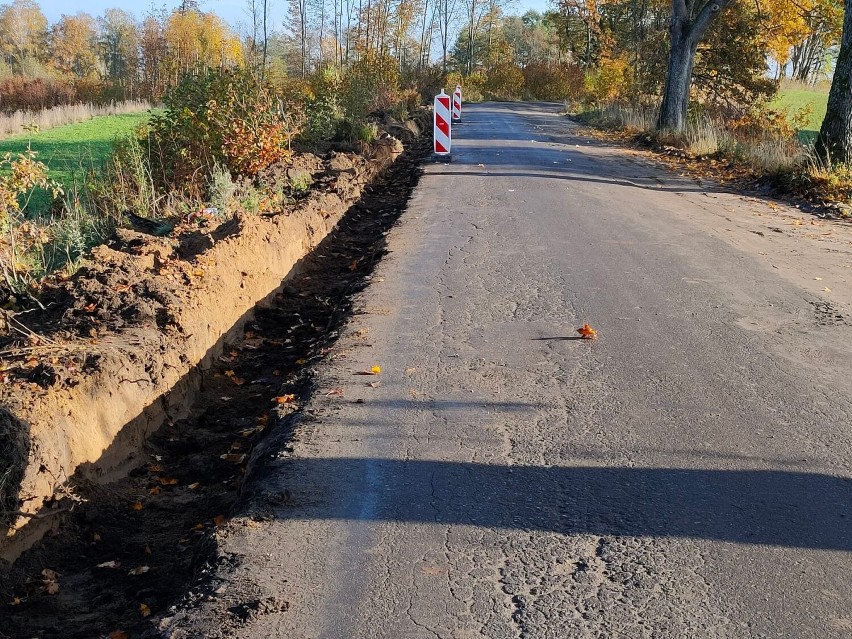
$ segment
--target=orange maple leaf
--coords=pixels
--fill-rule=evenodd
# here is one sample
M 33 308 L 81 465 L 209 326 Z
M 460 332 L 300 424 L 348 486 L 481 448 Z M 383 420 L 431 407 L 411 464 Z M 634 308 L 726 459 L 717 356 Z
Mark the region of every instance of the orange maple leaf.
M 584 326 L 576 330 L 582 337 L 582 339 L 595 339 L 597 335 L 597 330 L 593 329 L 589 324 L 584 324 Z

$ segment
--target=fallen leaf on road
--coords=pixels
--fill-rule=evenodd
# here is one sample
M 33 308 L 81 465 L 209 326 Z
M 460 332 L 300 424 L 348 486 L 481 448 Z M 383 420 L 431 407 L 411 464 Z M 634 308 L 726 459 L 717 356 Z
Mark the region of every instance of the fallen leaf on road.
M 146 573 L 150 570 L 149 566 L 141 565 L 134 568 L 128 572 L 128 575 L 137 576 Z
M 376 375 L 381 373 L 381 367 L 377 365 L 376 365 L 372 367 L 370 372 L 373 374 L 377 374 Z
M 120 562 L 114 560 L 99 564 L 95 567 L 99 568 L 103 568 L 116 569 L 120 567 Z
M 148 617 L 151 613 L 150 607 L 143 603 L 138 607 L 140 612 L 143 617 Z
M 597 330 L 592 328 L 589 324 L 585 324 L 585 325 L 576 331 L 581 335 L 583 339 L 595 339 L 597 335 Z
M 822 290 L 825 292 L 831 292 L 831 289 L 828 287 L 824 287 Z
M 274 400 L 276 403 L 281 404 L 291 403 L 295 402 L 295 395 L 291 394 L 286 394 L 281 396 L 275 397 Z
M 381 382 L 377 382 L 372 382 L 368 384 L 371 388 L 377 388 L 381 386 Z
M 132 509 L 135 511 L 140 511 L 144 509 L 144 505 L 141 501 L 137 501 L 132 504 Z

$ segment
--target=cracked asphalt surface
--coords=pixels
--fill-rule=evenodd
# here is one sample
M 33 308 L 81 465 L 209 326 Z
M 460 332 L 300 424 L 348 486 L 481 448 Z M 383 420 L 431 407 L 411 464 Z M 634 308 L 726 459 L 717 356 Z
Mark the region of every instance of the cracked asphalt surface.
M 219 591 L 273 598 L 278 604 L 225 634 L 243 637 L 367 638 L 758 637 L 852 637 L 852 291 L 852 230 L 839 221 L 815 228 L 804 213 L 673 174 L 636 153 L 590 141 L 551 104 L 469 104 L 455 134 L 452 164 L 430 164 L 388 245 L 391 251 L 358 301 L 359 310 L 317 375 L 317 388 L 285 448 L 266 448 L 246 487 L 246 515 L 220 541 L 225 554 L 242 557 Z M 587 322 L 599 330 L 599 340 L 578 340 L 574 329 Z M 376 365 L 383 369 L 375 378 L 355 374 Z M 198 612 L 215 620 L 215 604 Z

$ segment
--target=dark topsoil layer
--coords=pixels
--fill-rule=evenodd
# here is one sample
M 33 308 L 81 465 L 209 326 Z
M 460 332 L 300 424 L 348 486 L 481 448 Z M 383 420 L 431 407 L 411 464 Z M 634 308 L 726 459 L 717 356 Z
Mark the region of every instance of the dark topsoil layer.
M 285 428 L 287 414 L 295 411 L 311 389 L 310 364 L 324 356 L 351 311 L 351 297 L 366 285 L 375 264 L 385 252 L 385 235 L 401 214 L 420 175 L 420 164 L 427 151 L 428 139 L 413 144 L 346 215 L 335 230 L 303 262 L 300 274 L 290 280 L 268 308 L 258 308 L 242 339 L 226 348 L 216 367 L 204 374 L 201 393 L 188 419 L 163 425 L 137 454 L 138 467 L 126 478 L 107 485 L 77 484 L 74 508 L 49 535 L 0 575 L 0 637 L 86 639 L 102 637 L 159 637 L 157 619 L 174 614 L 177 606 L 192 606 L 190 590 L 202 593 L 206 568 L 218 556 L 210 533 L 227 518 L 237 499 L 249 452 L 269 428 Z M 85 335 L 106 323 L 111 330 L 115 312 L 94 321 L 76 299 L 65 316 L 65 332 Z M 140 291 L 135 297 L 156 302 L 157 291 Z M 234 625 L 251 610 L 231 611 Z M 157 320 L 156 308 L 145 313 Z M 128 308 L 117 301 L 116 308 Z

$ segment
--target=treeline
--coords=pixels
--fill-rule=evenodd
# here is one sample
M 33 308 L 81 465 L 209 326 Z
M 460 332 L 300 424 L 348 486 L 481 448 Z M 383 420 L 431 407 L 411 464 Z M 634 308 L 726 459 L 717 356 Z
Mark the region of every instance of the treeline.
M 243 42 L 216 14 L 198 11 L 194 3 L 186 2 L 175 12 L 154 11 L 139 19 L 121 8 L 110 8 L 97 18 L 85 13 L 64 16 L 51 25 L 34 0 L 16 0 L 0 7 L 0 109 L 7 112 L 22 109 L 32 110 L 76 102 L 103 102 L 128 99 L 160 99 L 168 88 L 177 84 L 182 74 L 189 70 L 232 67 L 243 63 Z
M 447 72 L 462 74 L 474 92 L 492 97 L 521 98 L 647 101 L 661 97 L 668 73 L 673 3 L 669 0 L 557 0 L 553 11 L 509 15 L 503 0 L 246 0 L 246 23 L 239 34 L 214 13 L 200 11 L 196 0 L 184 0 L 176 10 L 150 10 L 141 17 L 115 7 L 96 17 L 85 13 L 64 16 L 51 25 L 35 0 L 15 0 L 0 7 L 0 103 L 3 110 L 46 107 L 76 101 L 103 101 L 132 98 L 159 100 L 186 72 L 249 65 L 278 80 L 307 77 L 329 65 L 344 69 L 363 59 L 393 59 L 404 84 L 424 86 L 445 82 Z M 842 0 L 764 0 L 758 3 L 735 2 L 721 10 L 696 49 L 692 79 L 699 102 L 736 109 L 762 100 L 775 91 L 775 79 L 786 76 L 809 82 L 824 78 L 839 42 L 843 11 Z M 766 72 L 771 59 L 774 78 Z

